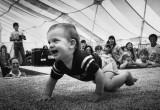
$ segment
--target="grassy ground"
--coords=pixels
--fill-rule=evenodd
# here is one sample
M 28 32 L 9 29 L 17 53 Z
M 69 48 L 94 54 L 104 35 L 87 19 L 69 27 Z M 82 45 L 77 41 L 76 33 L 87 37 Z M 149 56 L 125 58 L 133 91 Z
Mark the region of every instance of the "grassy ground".
M 148 68 L 144 69 L 138 69 L 128 70 L 131 71 L 134 77 L 138 78 L 138 79 L 137 83 L 133 86 L 132 87 L 122 86 L 117 92 L 111 93 L 104 93 L 103 97 L 100 101 L 96 103 L 87 101 L 87 99 L 92 92 L 94 91 L 95 85 L 91 82 L 82 82 L 65 75 L 62 79 L 59 80 L 56 86 L 53 96 L 53 100 L 46 102 L 44 102 L 40 103 L 36 102 L 36 99 L 40 98 L 46 82 L 49 76 L 50 75 L 38 75 L 12 79 L 0 79 L 0 110 L 145 110 L 156 110 L 160 109 L 160 68 Z M 121 70 L 122 72 L 126 70 Z

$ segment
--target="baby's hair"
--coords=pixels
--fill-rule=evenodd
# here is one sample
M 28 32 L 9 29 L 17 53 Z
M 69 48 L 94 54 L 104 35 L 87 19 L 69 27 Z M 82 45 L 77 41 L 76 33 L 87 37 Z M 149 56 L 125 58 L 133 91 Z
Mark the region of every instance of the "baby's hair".
M 103 49 L 102 46 L 98 45 L 95 47 L 95 51 L 102 50 Z
M 18 26 L 20 25 L 16 22 L 14 24 L 13 22 L 13 27 Z
M 55 24 L 50 27 L 47 33 L 47 34 L 51 31 L 57 28 L 62 28 L 66 30 L 64 31 L 67 31 L 69 35 L 69 37 L 67 37 L 68 40 L 73 39 L 76 41 L 76 49 L 80 49 L 80 40 L 79 42 L 80 39 L 77 31 L 74 25 L 67 23 L 57 23 L 59 24 Z
M 141 50 L 140 49 L 139 55 L 144 55 L 149 56 L 149 53 L 147 49 L 145 48 Z

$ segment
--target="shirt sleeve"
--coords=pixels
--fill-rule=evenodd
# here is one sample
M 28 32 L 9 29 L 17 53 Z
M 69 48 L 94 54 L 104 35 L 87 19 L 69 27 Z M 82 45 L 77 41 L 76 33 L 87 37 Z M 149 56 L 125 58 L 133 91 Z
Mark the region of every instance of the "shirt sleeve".
M 84 71 L 86 71 L 88 76 L 95 74 L 98 70 L 100 68 L 97 62 L 93 59 L 92 55 L 88 56 L 83 60 L 83 61 L 81 66 Z
M 60 66 L 62 66 L 58 64 L 60 63 L 57 61 L 53 64 L 53 68 L 52 66 L 50 77 L 53 79 L 57 80 L 61 78 L 64 74 L 56 67 Z

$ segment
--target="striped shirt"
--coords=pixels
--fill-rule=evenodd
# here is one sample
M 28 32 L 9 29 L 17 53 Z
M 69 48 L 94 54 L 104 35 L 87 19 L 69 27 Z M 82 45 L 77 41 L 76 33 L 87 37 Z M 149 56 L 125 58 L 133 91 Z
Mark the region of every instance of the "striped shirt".
M 67 68 L 65 64 L 60 60 L 55 61 L 55 63 L 54 63 L 52 68 L 51 71 L 50 77 L 53 79 L 57 80 L 61 78 L 64 74 L 66 74 L 72 77 L 82 81 L 90 81 L 95 79 L 95 74 L 98 70 L 100 68 L 98 64 L 95 61 L 92 55 L 89 55 L 87 52 L 79 50 L 77 51 L 75 51 L 73 56 L 72 69 Z

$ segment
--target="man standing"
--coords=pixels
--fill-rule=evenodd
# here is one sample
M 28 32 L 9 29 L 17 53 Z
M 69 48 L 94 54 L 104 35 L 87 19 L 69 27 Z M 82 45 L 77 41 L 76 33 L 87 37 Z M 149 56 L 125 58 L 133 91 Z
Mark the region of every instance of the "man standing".
M 19 29 L 19 24 L 17 23 L 13 23 L 13 28 L 16 30 L 12 32 L 10 37 L 10 41 L 13 41 L 14 43 L 14 53 L 16 58 L 19 58 L 19 52 L 21 54 L 22 60 L 22 65 L 24 66 L 26 61 L 25 58 L 25 54 L 23 44 L 23 40 L 26 40 L 26 38 L 21 30 L 20 32 Z
M 149 53 L 153 53 L 151 52 L 154 51 L 157 53 L 157 57 L 160 63 L 160 45 L 158 43 L 157 45 L 157 40 L 158 38 L 156 34 L 152 34 L 149 36 L 149 40 L 151 44 L 149 45 L 148 49 Z

